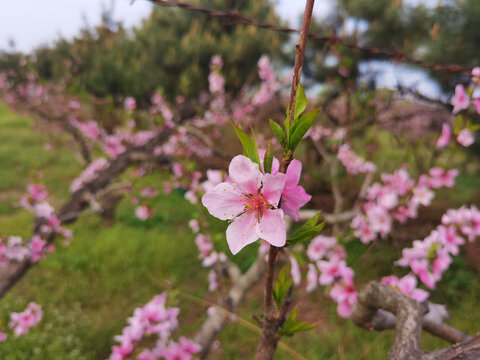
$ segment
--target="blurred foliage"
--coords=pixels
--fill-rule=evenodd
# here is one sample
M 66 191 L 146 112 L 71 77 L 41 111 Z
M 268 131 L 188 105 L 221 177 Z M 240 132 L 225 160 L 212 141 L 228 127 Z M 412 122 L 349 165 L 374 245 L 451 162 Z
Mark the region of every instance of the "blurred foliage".
M 354 30 L 351 34 L 362 44 L 394 50 L 400 50 L 406 54 L 432 63 L 445 64 L 454 63 L 472 68 L 480 63 L 480 54 L 477 50 L 480 46 L 480 2 L 476 0 L 439 0 L 434 7 L 426 6 L 423 1 L 414 2 L 398 0 L 341 0 L 338 2 L 337 17 L 343 19 L 342 26 L 345 31 L 346 20 L 353 26 Z M 429 74 L 441 84 L 444 89 L 451 90 L 459 80 L 458 76 L 433 71 Z M 360 54 L 365 59 L 377 59 L 383 57 L 373 54 Z
M 273 56 L 279 53 L 282 43 L 287 39 L 285 35 L 253 27 L 231 24 L 223 19 L 217 19 L 205 14 L 180 9 L 154 6 L 151 15 L 144 20 L 141 26 L 130 31 L 119 25 L 111 25 L 106 15 L 102 24 L 92 29 L 85 27 L 73 41 L 62 39 L 57 41 L 54 47 L 42 47 L 35 50 L 33 56 L 36 61 L 35 67 L 41 79 L 55 81 L 65 77 L 70 78 L 70 89 L 78 93 L 86 91 L 98 97 L 113 97 L 118 104 L 126 96 L 134 96 L 140 103 L 145 103 L 157 88 L 168 98 L 173 99 L 177 95 L 192 96 L 208 88 L 209 63 L 213 55 L 217 54 L 223 57 L 227 90 L 238 90 L 248 80 L 256 80 L 256 64 L 261 55 L 266 54 Z M 250 1 L 197 0 L 189 3 L 220 10 L 231 9 L 265 22 L 282 23 L 276 15 L 270 0 Z M 12 69 L 18 54 L 5 55 L 0 58 L 0 69 Z

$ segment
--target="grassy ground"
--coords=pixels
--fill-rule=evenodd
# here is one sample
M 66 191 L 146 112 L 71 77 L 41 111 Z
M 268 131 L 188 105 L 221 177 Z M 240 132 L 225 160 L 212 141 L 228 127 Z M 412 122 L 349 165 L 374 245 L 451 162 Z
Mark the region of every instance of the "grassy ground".
M 182 334 L 193 334 L 205 316 L 206 305 L 189 300 L 183 293 L 189 294 L 201 299 L 206 296 L 206 270 L 200 267 L 192 235 L 186 224 L 195 210 L 179 192 L 160 198 L 156 205 L 156 217 L 144 223 L 137 220 L 127 200 L 123 201 L 118 208 L 114 225 L 106 228 L 97 216 L 83 217 L 73 225 L 74 239 L 68 248 L 58 243 L 56 252 L 36 265 L 0 303 L 0 318 L 3 326 L 10 311 L 22 311 L 31 300 L 42 304 L 45 318 L 31 333 L 18 339 L 12 338 L 0 346 L 0 359 L 32 359 L 92 360 L 108 358 L 114 335 L 119 333 L 135 307 L 146 302 L 169 286 L 176 289 L 172 294 L 172 304 L 181 306 Z M 0 162 L 2 169 L 0 180 L 0 234 L 29 236 L 32 216 L 15 205 L 28 182 L 28 177 L 39 169 L 44 173 L 46 184 L 52 192 L 50 200 L 55 204 L 60 204 L 67 199 L 69 183 L 81 168 L 81 164 L 69 149 L 44 150 L 46 135 L 33 129 L 31 120 L 14 115 L 4 106 L 0 106 Z M 285 339 L 285 343 L 307 359 L 383 359 L 392 343 L 392 332 L 372 333 L 357 328 L 348 320 L 339 319 L 334 306 L 322 289 L 308 296 L 301 288 L 295 292 L 302 319 L 320 323 L 314 331 Z M 452 324 L 465 331 L 472 333 L 479 329 L 480 315 L 476 308 L 480 300 L 478 276 L 465 261 L 459 259 L 446 275 L 446 282 L 431 296 L 434 301 L 445 301 L 452 306 L 453 317 Z M 389 273 L 398 254 L 388 241 L 367 247 L 358 242 L 348 243 L 349 262 L 354 268 L 371 269 L 357 278 L 361 282 Z M 255 332 L 236 322 L 228 326 L 219 336 L 220 346 L 210 359 L 248 359 L 252 357 L 258 338 Z M 251 322 L 251 314 L 261 315 L 261 283 L 251 291 L 240 311 L 240 316 Z M 251 247 L 235 259 L 241 267 L 246 268 L 255 256 L 256 249 Z M 424 342 L 428 350 L 445 345 L 442 341 L 426 336 Z M 160 186 L 161 179 L 157 176 L 150 176 L 142 181 Z M 277 359 L 292 359 L 291 355 L 280 347 Z M 463 181 L 474 189 L 479 182 L 469 178 Z M 223 229 L 225 224 L 213 221 L 214 228 Z

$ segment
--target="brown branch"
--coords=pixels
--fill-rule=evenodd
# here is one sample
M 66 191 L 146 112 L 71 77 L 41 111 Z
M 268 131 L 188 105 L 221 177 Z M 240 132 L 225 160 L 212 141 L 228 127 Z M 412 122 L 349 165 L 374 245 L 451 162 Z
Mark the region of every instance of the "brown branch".
M 430 359 L 428 356 L 424 356 L 424 360 L 434 359 L 435 360 L 476 360 L 480 359 L 480 334 L 477 334 L 474 338 L 453 346 L 446 350 L 438 353 L 436 356 L 435 352 Z
M 355 306 L 352 312 L 352 319 L 357 325 L 368 328 L 378 309 L 382 309 L 396 315 L 396 330 L 394 343 L 388 357 L 390 360 L 418 359 L 422 356 L 421 345 L 420 347 L 422 326 L 421 320 L 427 309 L 413 299 L 388 287 L 371 281 L 358 295 L 358 302 Z
M 274 268 L 276 259 L 279 249 L 270 245 L 268 258 L 268 262 L 265 287 L 265 292 L 262 330 L 255 357 L 256 360 L 273 360 L 274 358 L 279 338 L 278 332 L 284 323 L 291 299 L 291 288 L 280 309 L 277 309 L 273 301 L 273 286 Z M 299 41 L 295 48 L 296 54 L 292 87 L 289 102 L 289 122 L 292 123 L 294 119 L 295 105 L 295 101 L 303 63 L 307 39 L 315 0 L 307 0 L 305 7 L 304 16 Z M 282 156 L 279 171 L 285 173 L 292 159 L 293 154 L 291 150 L 287 150 Z
M 289 101 L 288 107 L 290 111 L 289 116 L 289 122 L 293 124 L 295 109 L 295 105 L 298 86 L 300 79 L 301 75 L 301 71 L 303 64 L 307 39 L 309 31 L 312 14 L 313 11 L 314 1 L 307 1 L 305 8 L 303 21 L 299 41 L 295 48 L 296 52 L 295 62 L 293 74 L 292 85 Z
M 447 316 L 446 311 L 441 305 L 431 304 L 420 304 L 413 299 L 384 285 L 379 284 L 375 282 L 371 282 L 358 293 L 358 303 L 354 306 L 351 317 L 358 326 L 371 330 L 382 330 L 396 328 L 395 340 L 388 358 L 392 360 L 408 360 L 412 359 L 431 360 L 471 360 L 480 358 L 480 334 L 471 339 L 465 334 L 443 323 Z M 451 342 L 459 342 L 449 348 L 431 353 L 423 353 L 420 346 L 421 332 L 422 328 L 436 336 Z M 430 308 L 430 314 L 424 315 Z
M 423 329 L 433 335 L 452 343 L 460 342 L 469 339 L 469 335 L 451 327 L 443 322 L 448 318 L 449 314 L 440 314 L 436 313 L 435 308 L 440 307 L 445 307 L 442 305 L 429 303 L 428 306 L 429 311 L 423 318 L 422 325 Z M 396 319 L 395 315 L 387 311 L 380 309 L 378 309 L 368 321 L 362 324 L 356 324 L 369 330 L 381 331 L 393 329 L 396 327 Z
M 220 307 L 216 307 L 215 313 L 209 317 L 203 324 L 197 333 L 194 338 L 195 342 L 202 346 L 202 350 L 200 356 L 201 359 L 205 359 L 208 353 L 212 343 L 215 337 L 228 323 L 231 315 L 237 311 L 238 306 L 250 288 L 258 282 L 262 277 L 266 268 L 266 264 L 263 257 L 259 256 L 253 265 L 244 274 L 240 274 L 238 268 L 234 269 L 229 264 L 228 271 L 231 278 L 233 274 L 232 285 L 225 298 L 221 299 L 222 306 L 229 310 L 224 310 Z
M 348 48 L 364 53 L 384 56 L 393 59 L 398 62 L 408 63 L 420 66 L 431 70 L 463 75 L 470 75 L 472 70 L 461 65 L 449 64 L 435 64 L 431 63 L 411 57 L 398 50 L 391 50 L 360 45 L 356 42 L 349 41 L 338 37 L 333 33 L 329 35 L 324 35 L 311 33 L 307 36 L 311 39 L 322 41 L 329 44 L 342 46 Z M 264 23 L 241 14 L 235 10 L 231 11 L 221 11 L 213 9 L 196 6 L 181 1 L 157 0 L 149 0 L 154 4 L 167 7 L 176 7 L 192 11 L 202 12 L 210 16 L 225 19 L 233 24 L 241 24 L 265 29 L 278 32 L 287 33 L 298 33 L 299 30 L 283 26 L 279 26 L 275 24 Z
M 125 151 L 109 162 L 108 166 L 99 172 L 97 177 L 92 181 L 74 193 L 69 200 L 61 208 L 56 215 L 58 219 L 64 219 L 63 223 L 69 223 L 74 222 L 77 218 L 71 214 L 82 214 L 84 209 L 88 207 L 91 202 L 98 194 L 103 192 L 112 182 L 132 164 L 136 162 L 140 159 L 152 159 L 155 147 L 163 145 L 170 137 L 173 133 L 172 129 L 166 128 L 143 145 L 130 147 Z M 4 296 L 23 276 L 32 266 L 30 258 L 19 262 L 15 261 L 0 264 L 0 298 Z M 185 106 L 182 110 L 178 123 L 180 124 L 193 115 L 193 109 L 189 106 Z M 163 156 L 159 156 L 154 158 L 158 164 L 170 164 L 170 160 Z M 46 236 L 40 232 L 41 223 L 35 223 L 34 235 Z M 48 242 L 52 244 L 55 240 L 55 236 L 51 234 L 48 237 Z M 148 156 L 139 156 L 143 154 Z
M 38 108 L 31 105 L 26 98 L 22 97 L 17 97 L 17 100 L 23 104 L 33 115 L 37 115 L 39 117 L 44 121 L 48 123 L 54 122 L 59 124 L 72 138 L 79 146 L 80 154 L 85 164 L 89 164 L 92 160 L 89 148 L 82 134 L 76 127 L 72 125 L 66 117 L 50 115 Z

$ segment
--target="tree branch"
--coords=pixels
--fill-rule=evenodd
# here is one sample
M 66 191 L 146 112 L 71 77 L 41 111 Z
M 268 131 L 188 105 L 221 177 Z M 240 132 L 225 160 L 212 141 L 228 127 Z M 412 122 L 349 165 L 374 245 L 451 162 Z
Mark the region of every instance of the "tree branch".
M 229 311 L 224 310 L 219 305 L 213 315 L 209 316 L 193 339 L 202 347 L 200 359 L 205 359 L 208 353 L 212 343 L 217 334 L 226 326 L 232 313 L 236 313 L 238 306 L 250 288 L 260 280 L 265 272 L 266 267 L 266 263 L 263 257 L 259 256 L 255 262 L 246 273 L 240 275 L 238 268 L 234 269 L 229 264 L 228 271 L 232 279 L 232 285 L 225 298 L 221 300 L 222 305 Z
M 396 330 L 394 343 L 387 359 L 394 360 L 411 360 L 415 359 L 426 360 L 471 360 L 480 358 L 480 334 L 471 339 L 465 334 L 443 323 L 447 316 L 446 311 L 441 305 L 433 304 L 420 304 L 413 299 L 384 285 L 379 284 L 375 282 L 371 282 L 358 293 L 358 303 L 354 306 L 351 318 L 359 326 L 368 329 L 381 330 L 395 328 Z M 430 353 L 423 353 L 420 346 L 421 332 L 422 328 L 427 331 L 450 342 L 460 342 L 448 348 Z M 423 316 L 430 308 L 430 315 Z

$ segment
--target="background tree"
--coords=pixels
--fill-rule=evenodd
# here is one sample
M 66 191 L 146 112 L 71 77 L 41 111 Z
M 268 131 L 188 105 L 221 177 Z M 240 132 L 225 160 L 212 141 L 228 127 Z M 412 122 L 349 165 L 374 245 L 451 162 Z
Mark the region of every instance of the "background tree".
M 98 97 L 113 97 L 118 104 L 126 96 L 132 96 L 142 103 L 148 102 L 151 95 L 155 90 L 160 90 L 167 98 L 179 95 L 192 96 L 208 88 L 209 63 L 212 56 L 217 54 L 222 56 L 227 75 L 226 80 L 226 90 L 238 89 L 248 80 L 257 80 L 256 65 L 261 55 L 277 56 L 287 36 L 253 27 L 236 26 L 228 21 L 215 19 L 209 16 L 179 9 L 154 7 L 150 16 L 137 28 L 130 32 L 118 24 L 113 28 L 108 16 L 103 15 L 103 23 L 93 29 L 85 28 L 72 42 L 62 39 L 58 40 L 53 48 L 43 47 L 35 50 L 36 68 L 41 78 L 48 80 L 59 80 L 70 70 L 74 75 L 70 88 L 78 93 L 87 92 Z M 243 1 L 199 0 L 190 3 L 223 11 L 234 10 L 262 21 L 280 24 L 282 20 L 275 14 L 273 5 L 269 0 L 253 1 Z

